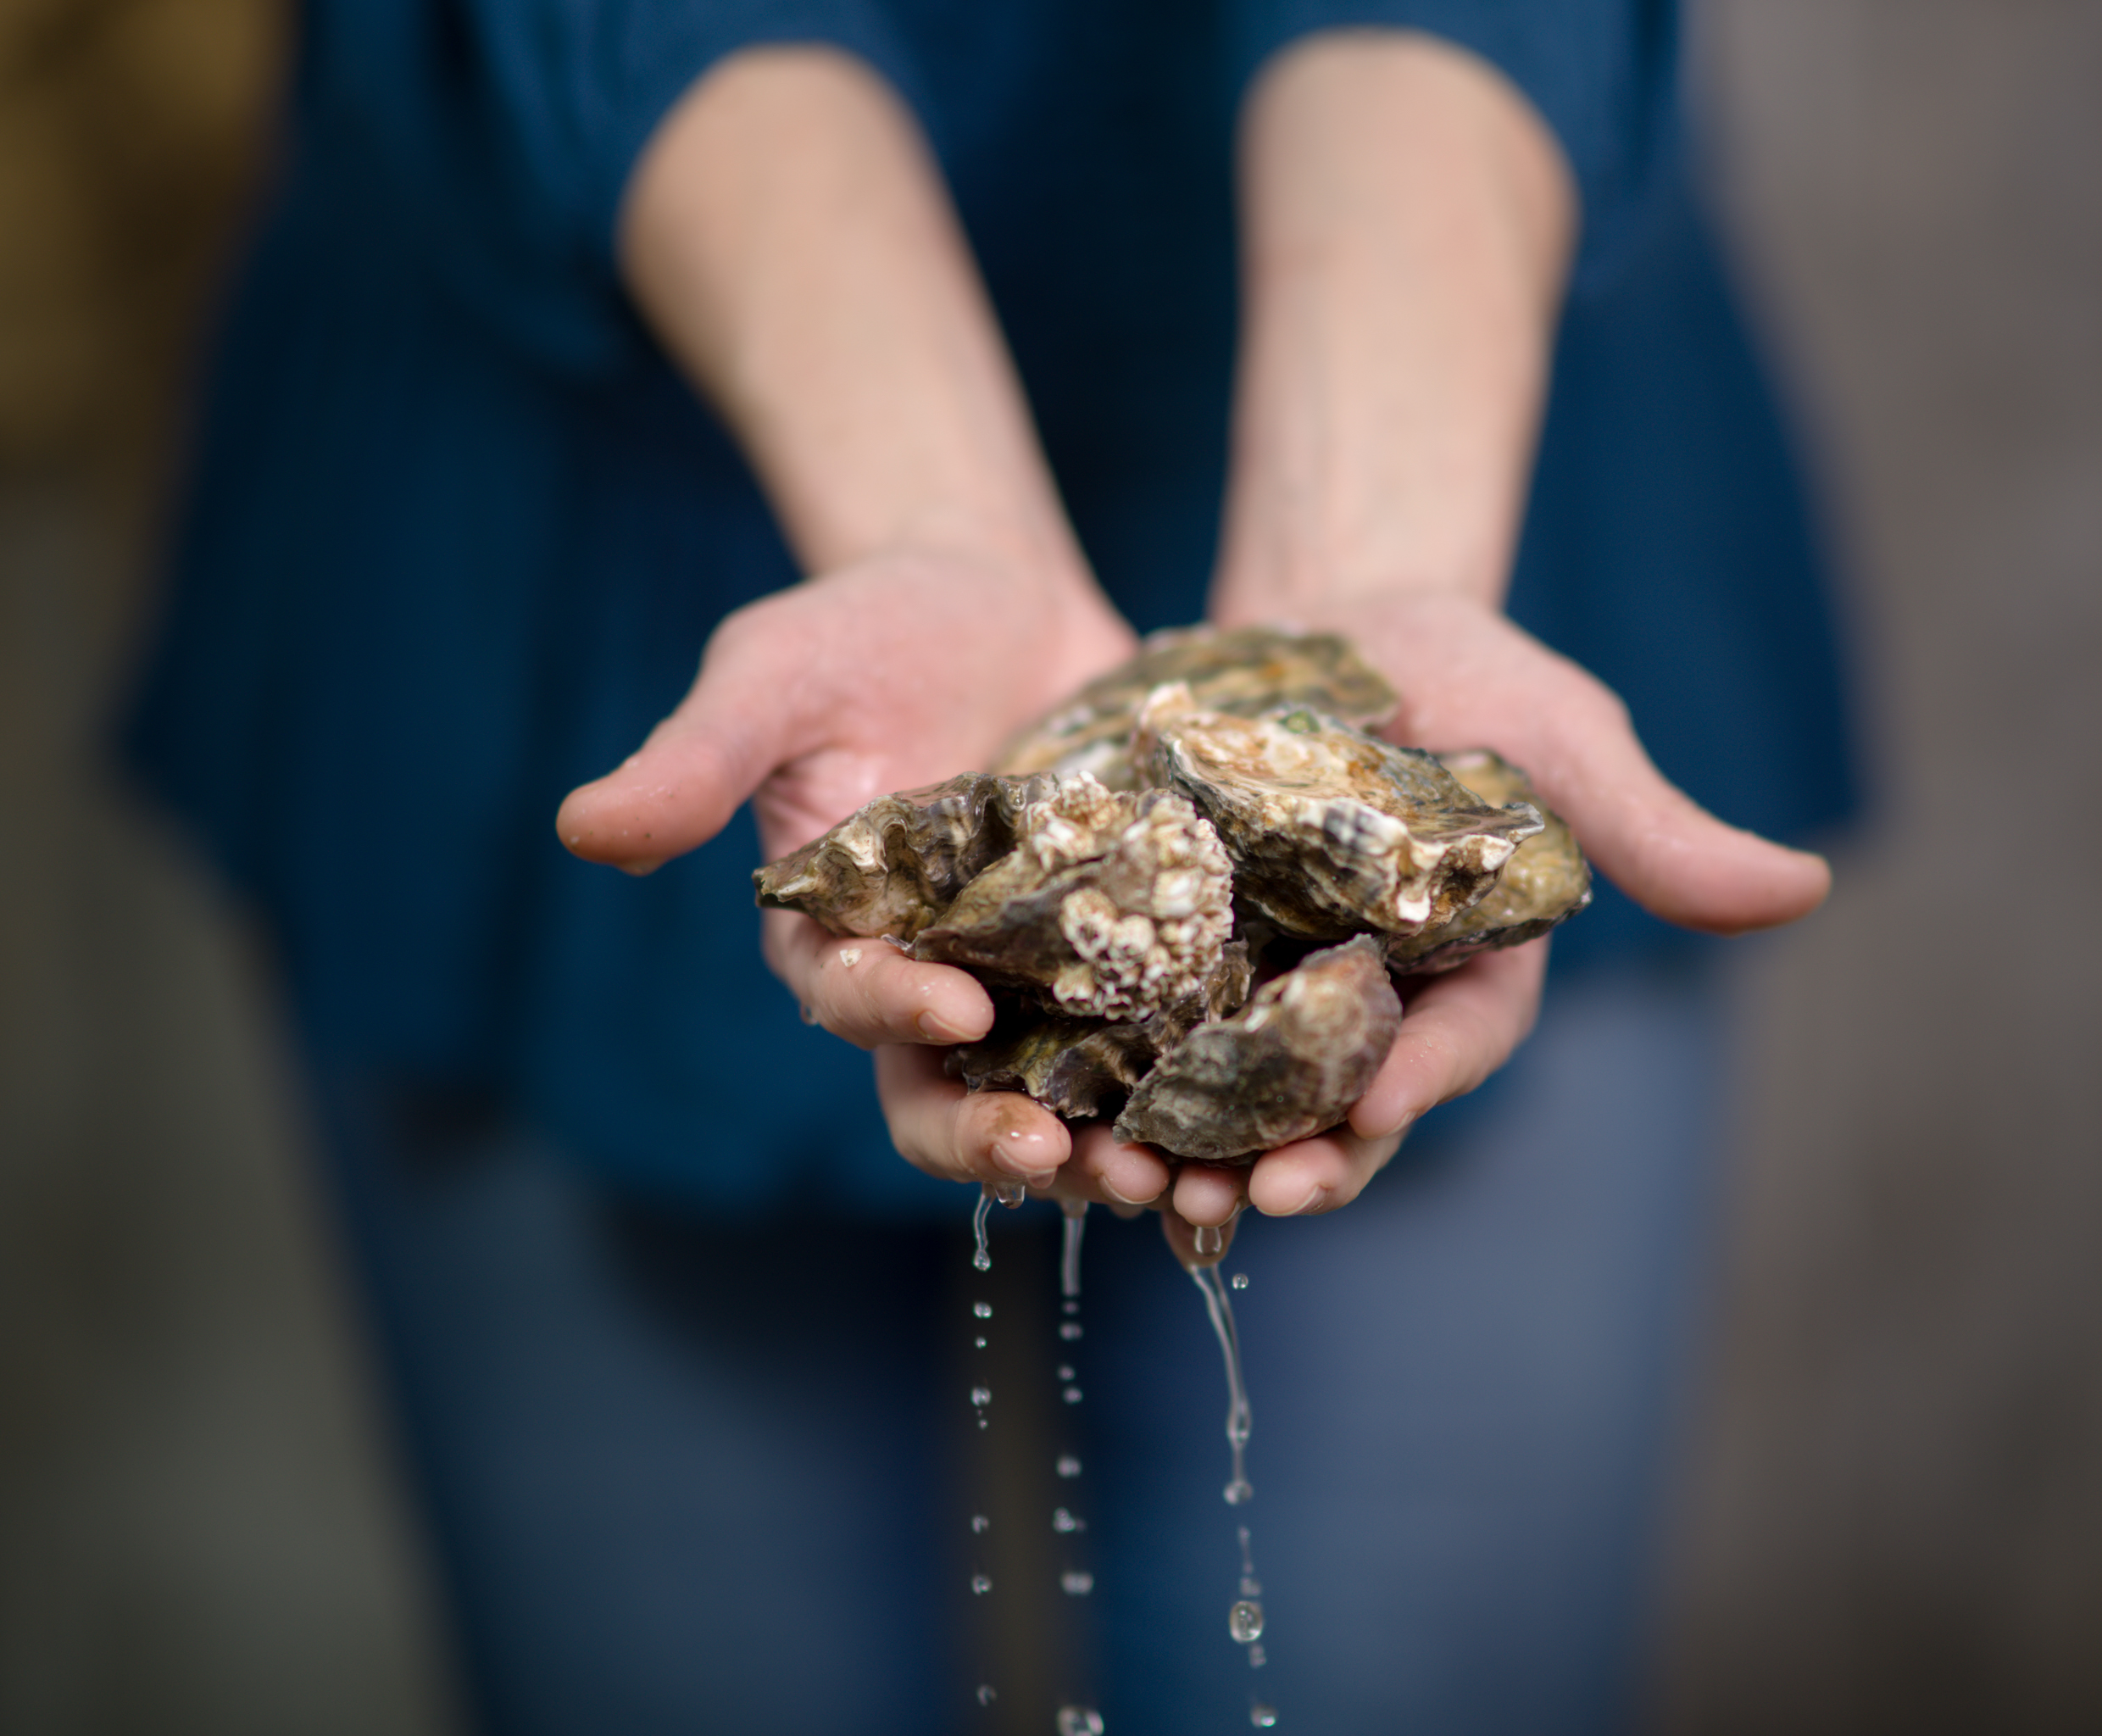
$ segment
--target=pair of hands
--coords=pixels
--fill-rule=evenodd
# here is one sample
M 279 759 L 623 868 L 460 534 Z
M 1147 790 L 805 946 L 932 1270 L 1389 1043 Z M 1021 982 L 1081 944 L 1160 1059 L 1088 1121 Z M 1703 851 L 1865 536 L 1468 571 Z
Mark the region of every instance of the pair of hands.
M 748 798 L 770 859 L 798 848 L 874 797 L 987 765 L 1014 732 L 1132 651 L 1134 635 L 1086 580 L 932 550 L 873 557 L 739 610 L 717 628 L 687 699 L 620 768 L 570 794 L 557 821 L 564 843 L 581 857 L 641 873 L 714 836 Z M 1244 1205 L 1272 1216 L 1322 1213 L 1354 1200 L 1423 1112 L 1483 1082 L 1526 1036 L 1538 1010 L 1548 943 L 1480 955 L 1460 970 L 1404 987 L 1404 1016 L 1393 1050 L 1343 1127 L 1265 1155 L 1244 1170 L 1173 1166 L 1151 1148 L 1120 1144 L 1102 1124 L 1072 1131 L 1043 1107 L 1015 1093 L 970 1093 L 943 1073 L 942 1048 L 984 1036 L 993 1014 L 985 988 L 960 969 L 915 962 L 889 946 L 842 941 L 808 918 L 774 910 L 764 918 L 768 961 L 818 1024 L 874 1054 L 879 1093 L 898 1151 L 929 1173 L 964 1182 L 1023 1182 L 1035 1193 L 1132 1213 L 1157 1207 L 1177 1258 L 1195 1263 L 1194 1227 L 1230 1226 Z M 1668 783 L 1646 757 L 1616 697 L 1486 605 L 1454 593 L 1401 591 L 1352 601 L 1315 625 L 1347 632 L 1403 696 L 1393 738 L 1440 751 L 1488 746 L 1529 772 L 1544 800 L 1569 821 L 1597 867 L 1656 915 L 1696 929 L 1731 933 L 1791 921 L 1816 906 L 1829 886 L 1824 861 L 1723 825 Z

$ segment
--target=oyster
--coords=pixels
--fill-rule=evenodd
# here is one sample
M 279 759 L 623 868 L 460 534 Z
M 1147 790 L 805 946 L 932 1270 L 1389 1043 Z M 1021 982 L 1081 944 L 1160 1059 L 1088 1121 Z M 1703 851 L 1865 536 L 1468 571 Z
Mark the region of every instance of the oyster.
M 1534 938 L 1589 902 L 1588 870 L 1566 825 L 1538 806 L 1522 773 L 1488 752 L 1439 758 L 1387 743 L 1357 726 L 1389 711 L 1394 695 L 1339 637 L 1200 630 L 1153 637 L 1133 661 L 1093 683 L 1011 748 L 999 774 L 972 773 L 872 802 L 815 843 L 754 874 L 760 904 L 804 911 L 837 933 L 892 936 L 919 959 L 965 967 L 994 990 L 1001 1015 L 987 1038 L 951 1051 L 948 1066 L 972 1090 L 1021 1090 L 1068 1118 L 1117 1116 L 1116 1133 L 1193 1160 L 1236 1163 L 1338 1123 L 1370 1082 L 1398 1031 L 1401 1008 L 1388 973 L 1449 970 L 1478 951 Z M 1256 954 L 1301 960 L 1248 996 Z
M 973 879 L 915 943 L 915 958 L 965 966 L 987 982 L 1029 992 L 1046 1005 L 1070 1014 L 1134 1021 L 1184 1009 L 1186 1021 L 1234 1010 L 1246 996 L 1248 976 L 1245 948 L 1232 943 L 1233 876 L 1217 833 L 1182 797 L 1166 791 L 1110 793 L 1087 772 L 1043 775 L 1014 817 L 1015 849 Z
M 823 836 L 753 875 L 759 905 L 799 910 L 837 934 L 914 938 L 976 876 L 1014 849 L 1015 815 L 1029 799 L 1047 794 L 1054 783 L 970 772 L 927 787 L 888 795 L 872 801 Z
M 1396 971 L 1431 973 L 1454 968 L 1478 952 L 1522 943 L 1538 938 L 1588 906 L 1592 897 L 1588 866 L 1567 823 L 1539 803 L 1525 774 L 1486 749 L 1468 754 L 1441 756 L 1442 763 L 1471 792 L 1490 804 L 1531 804 L 1543 817 L 1543 829 L 1521 842 L 1487 894 L 1443 926 L 1425 928 L 1389 942 L 1388 960 Z
M 1204 1161 L 1245 1164 L 1268 1150 L 1336 1126 L 1365 1089 L 1393 1043 L 1402 1012 L 1378 939 L 1360 937 L 1308 956 L 1294 968 L 1262 987 L 1241 1014 L 1195 1028 L 1140 1082 L 1115 1125 L 1118 1139 L 1153 1143 L 1174 1155 Z
M 1061 1116 L 1085 1120 L 1117 1110 L 1159 1056 L 1155 1029 L 1146 1025 L 1026 1013 L 1001 1020 L 988 1038 L 950 1051 L 949 1071 L 971 1090 L 998 1089 L 1022 1091 Z
M 1215 826 L 1234 860 L 1237 896 L 1246 909 L 1287 936 L 1329 941 L 1369 931 L 1398 936 L 1444 924 L 1485 895 L 1520 841 L 1541 831 L 1544 821 L 1528 803 L 1494 808 L 1477 798 L 1427 752 L 1397 747 L 1307 708 L 1282 709 L 1248 720 L 1203 709 L 1178 686 L 1158 689 L 1140 709 L 1138 741 L 1154 781 L 1185 793 Z
M 1194 628 L 1156 632 L 1146 638 L 1137 656 L 1087 685 L 1070 704 L 1034 725 L 1006 749 L 998 769 L 1009 775 L 1086 770 L 1111 788 L 1136 789 L 1148 782 L 1131 753 L 1137 713 L 1148 695 L 1162 685 L 1181 682 L 1200 707 L 1231 715 L 1253 717 L 1282 705 L 1305 705 L 1355 724 L 1373 726 L 1393 714 L 1397 695 L 1345 639 L 1332 634 L 1297 635 L 1267 627 Z

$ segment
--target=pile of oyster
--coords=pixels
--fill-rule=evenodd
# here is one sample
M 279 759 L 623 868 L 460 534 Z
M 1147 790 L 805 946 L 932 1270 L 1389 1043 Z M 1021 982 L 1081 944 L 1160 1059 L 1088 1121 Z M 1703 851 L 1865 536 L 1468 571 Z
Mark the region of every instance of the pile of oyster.
M 1097 681 L 1010 746 L 998 769 L 878 798 L 805 848 L 754 873 L 760 904 L 804 912 L 837 935 L 885 938 L 917 959 L 964 967 L 993 991 L 999 1015 L 987 1038 L 951 1051 L 950 1067 L 972 1089 L 1021 1090 L 1069 1119 L 1115 1116 L 1115 1135 L 1193 1160 L 1234 1164 L 1339 1123 L 1391 1048 L 1401 1014 L 1393 976 L 1450 969 L 1476 952 L 1538 937 L 1589 903 L 1589 872 L 1568 827 L 1538 804 L 1522 773 L 1486 751 L 1440 758 L 1371 733 L 1395 710 L 1396 695 L 1339 637 L 1193 629 L 1154 636 L 1131 662 Z

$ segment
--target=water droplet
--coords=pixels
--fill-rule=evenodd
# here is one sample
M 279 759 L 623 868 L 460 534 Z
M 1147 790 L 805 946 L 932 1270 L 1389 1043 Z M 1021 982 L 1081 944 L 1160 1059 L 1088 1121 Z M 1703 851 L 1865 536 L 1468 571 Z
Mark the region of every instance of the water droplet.
M 976 1698 L 981 1705 L 990 1705 L 997 1697 L 996 1691 L 990 1684 L 981 1684 L 976 1690 Z
M 1101 1715 L 1092 1707 L 1066 1706 L 1059 1709 L 1057 1714 L 1057 1736 L 1103 1736 L 1104 1726 Z
M 1060 1583 L 1065 1594 L 1074 1596 L 1086 1596 L 1093 1591 L 1094 1581 L 1092 1573 L 1083 1571 L 1068 1571 L 1061 1574 Z
M 1231 1279 L 1232 1288 L 1237 1291 L 1244 1290 L 1248 1287 L 1248 1278 L 1245 1273 L 1235 1273 Z
M 1054 1531 L 1064 1534 L 1068 1534 L 1086 1530 L 1085 1522 L 1070 1513 L 1069 1510 L 1062 1506 L 1054 1511 L 1052 1521 Z
M 1076 1377 L 1075 1368 L 1069 1365 L 1061 1365 L 1056 1372 L 1056 1377 L 1062 1382 L 1070 1382 Z
M 805 1004 L 799 1006 L 799 1012 L 802 1021 L 807 1025 L 815 1026 L 819 1023 L 818 1014 L 809 1005 Z
M 1264 1613 L 1260 1603 L 1243 1600 L 1232 1605 L 1229 1612 L 1229 1631 L 1236 1643 L 1249 1644 L 1260 1639 L 1264 1630 Z
M 1001 1205 L 1011 1209 L 1018 1207 L 1026 1197 L 1026 1185 L 1019 1180 L 1006 1180 L 990 1184 L 993 1196 Z
M 975 1347 L 982 1349 L 987 1347 L 988 1340 L 984 1335 L 979 1335 L 975 1339 Z
M 1243 1505 L 1251 1499 L 1253 1494 L 1252 1486 L 1245 1478 L 1237 1478 L 1226 1486 L 1222 1492 L 1224 1499 L 1227 1504 L 1234 1505 Z
M 972 1388 L 970 1396 L 971 1404 L 976 1407 L 982 1407 L 989 1405 L 992 1396 L 989 1388 L 981 1386 Z
M 1067 1386 L 1061 1394 L 1064 1402 L 1070 1405 L 1076 1405 L 1082 1402 L 1083 1395 L 1082 1390 L 1076 1386 Z
M 1078 1340 L 1083 1336 L 1083 1328 L 1078 1322 L 1069 1321 L 1061 1323 L 1059 1329 L 1060 1338 L 1068 1342 Z
M 993 1312 L 993 1305 L 988 1301 L 980 1300 L 973 1303 L 972 1310 L 975 1316 L 981 1319 L 990 1319 Z
M 981 1271 L 990 1270 L 991 1261 L 988 1250 L 981 1248 L 975 1251 L 972 1259 L 972 1264 L 976 1269 Z
M 1260 1644 L 1254 1644 L 1249 1646 L 1248 1654 L 1250 1668 L 1261 1668 L 1266 1664 L 1267 1660 L 1265 1650 Z
M 1194 1252 L 1200 1257 L 1215 1256 L 1222 1253 L 1225 1246 L 1223 1230 L 1218 1226 L 1198 1226 L 1194 1231 Z
M 1277 1722 L 1277 1715 L 1274 1708 L 1264 1703 L 1258 1702 L 1250 1705 L 1250 1723 L 1259 1728 L 1268 1729 L 1275 1727 Z
M 989 1593 L 992 1588 L 992 1581 L 988 1576 L 981 1573 L 974 1575 L 970 1582 L 971 1590 L 976 1594 L 982 1595 Z
M 1069 1454 L 1060 1455 L 1056 1461 L 1055 1467 L 1056 1473 L 1060 1478 L 1070 1479 L 1076 1478 L 1082 1474 L 1082 1463 L 1077 1457 Z
M 978 1418 L 977 1427 L 982 1430 L 988 1428 L 988 1420 L 982 1416 Z
M 1263 1594 L 1260 1582 L 1251 1576 L 1244 1576 L 1240 1582 L 1239 1589 L 1243 1598 L 1258 1598 Z
M 973 1533 L 981 1534 L 989 1527 L 990 1521 L 987 1515 L 973 1515 L 970 1522 L 970 1527 Z
M 1076 1315 L 1080 1310 L 1080 1305 L 1077 1300 L 1071 1300 L 1068 1299 L 1063 1305 L 1063 1311 L 1068 1315 Z

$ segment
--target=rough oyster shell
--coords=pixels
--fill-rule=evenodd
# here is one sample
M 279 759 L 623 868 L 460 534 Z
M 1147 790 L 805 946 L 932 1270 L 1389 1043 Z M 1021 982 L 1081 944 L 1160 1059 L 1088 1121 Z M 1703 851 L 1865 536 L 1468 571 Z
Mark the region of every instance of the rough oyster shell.
M 1258 1155 L 1337 1125 L 1368 1086 L 1393 1043 L 1402 1014 L 1378 939 L 1363 937 L 1310 955 L 1293 969 L 1262 987 L 1242 1013 L 1194 1029 L 1141 1081 L 1114 1126 L 1118 1139 L 1147 1142 L 1182 1157 L 1215 1163 L 1248 1163 Z
M 1544 822 L 1530 804 L 1494 808 L 1479 800 L 1426 751 L 1397 747 L 1304 707 L 1244 719 L 1196 708 L 1182 688 L 1158 689 L 1141 707 L 1138 738 L 1153 779 L 1187 796 L 1217 829 L 1235 864 L 1236 893 L 1243 906 L 1286 935 L 1329 941 L 1369 931 L 1402 936 L 1448 922 L 1485 894 L 1521 840 L 1542 830 Z
M 971 1089 L 1020 1089 L 1069 1118 L 1120 1114 L 1116 1131 L 1189 1160 L 1235 1163 L 1337 1123 L 1367 1086 L 1398 1029 L 1400 1006 L 1387 972 L 1448 970 L 1477 951 L 1533 938 L 1589 902 L 1588 871 L 1566 825 L 1539 808 L 1522 774 L 1487 752 L 1449 760 L 1393 746 L 1353 726 L 1387 711 L 1393 696 L 1341 640 L 1257 631 L 1199 632 L 1155 636 L 1132 664 L 1093 684 L 1011 750 L 1003 775 L 976 773 L 872 802 L 823 838 L 755 874 L 761 904 L 804 910 L 837 933 L 892 935 L 921 959 L 961 965 L 996 989 L 1001 1018 L 987 1039 L 951 1051 L 948 1066 Z M 1252 952 L 1274 944 L 1289 955 L 1344 938 L 1248 996 Z
M 1052 780 L 1024 780 L 969 772 L 937 785 L 879 798 L 802 849 L 754 871 L 753 881 L 760 905 L 802 911 L 836 934 L 913 938 L 946 908 L 967 883 L 1014 849 L 1015 815 L 1032 798 L 1040 798 L 1056 787 Z
M 1009 775 L 1086 770 L 1111 789 L 1138 788 L 1148 780 L 1130 752 L 1137 709 L 1147 696 L 1161 685 L 1181 682 L 1204 709 L 1240 716 L 1256 716 L 1281 706 L 1305 705 L 1359 726 L 1374 726 L 1393 715 L 1398 698 L 1390 686 L 1362 660 L 1348 640 L 1333 634 L 1300 635 L 1261 626 L 1221 630 L 1203 626 L 1153 633 L 1133 659 L 1085 687 L 1074 698 L 1011 743 L 997 769 Z
M 1387 951 L 1390 965 L 1404 972 L 1437 972 L 1454 968 L 1478 952 L 1519 944 L 1541 936 L 1588 906 L 1592 898 L 1589 868 L 1567 823 L 1538 801 L 1526 774 L 1486 749 L 1441 756 L 1442 762 L 1465 787 L 1490 805 L 1528 803 L 1542 815 L 1543 830 L 1522 841 L 1486 895 L 1448 923 L 1393 938 Z
M 1093 1118 L 1121 1109 L 1138 1081 L 1152 1068 L 1160 1054 L 1154 1027 L 1037 1013 L 1032 1010 L 1017 1017 L 1003 1018 L 986 1039 L 950 1051 L 950 1074 L 961 1077 L 970 1090 L 1001 1089 L 1024 1092 L 1056 1113 L 1074 1119 Z
M 1232 943 L 1232 868 L 1215 832 L 1182 797 L 1164 790 L 1113 793 L 1082 772 L 1045 776 L 1036 782 L 1052 787 L 1022 805 L 1014 816 L 1015 849 L 968 883 L 936 922 L 920 932 L 913 951 L 921 960 L 965 966 L 988 982 L 1028 990 L 1048 1006 L 1069 1014 L 1134 1021 L 1184 1008 L 1187 1020 L 1235 1008 L 1248 992 L 1246 949 Z

